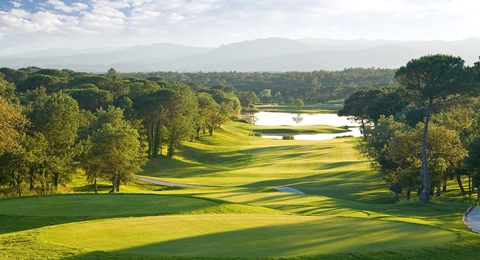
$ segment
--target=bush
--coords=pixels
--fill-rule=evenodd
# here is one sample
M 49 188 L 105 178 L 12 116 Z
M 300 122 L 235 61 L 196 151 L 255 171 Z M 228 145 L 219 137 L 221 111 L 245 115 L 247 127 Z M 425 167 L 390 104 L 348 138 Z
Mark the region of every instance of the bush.
M 254 133 L 250 133 L 249 136 L 253 136 L 262 137 L 262 133 L 260 132 L 252 132 Z
M 292 135 L 283 135 L 282 140 L 294 140 L 294 136 Z

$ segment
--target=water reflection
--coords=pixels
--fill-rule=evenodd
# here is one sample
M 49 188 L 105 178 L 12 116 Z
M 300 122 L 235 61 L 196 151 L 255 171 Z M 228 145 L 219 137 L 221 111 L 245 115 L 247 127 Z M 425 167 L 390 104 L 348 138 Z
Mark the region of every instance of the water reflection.
M 313 114 L 296 114 L 288 113 L 266 112 L 259 112 L 252 114 L 246 114 L 242 117 L 248 122 L 256 125 L 271 126 L 280 126 L 284 125 L 291 126 L 320 125 L 343 126 L 348 127 L 349 131 L 348 132 L 333 134 L 319 134 L 299 135 L 295 135 L 295 140 L 326 140 L 344 136 L 361 136 L 358 124 L 350 120 L 346 117 L 340 117 L 335 114 L 325 114 L 321 113 Z M 263 135 L 264 138 L 275 139 L 282 139 L 282 136 Z
M 303 119 L 304 119 L 301 114 L 297 114 L 297 116 L 293 117 L 292 118 L 292 119 L 297 125 L 301 123 L 302 123 Z

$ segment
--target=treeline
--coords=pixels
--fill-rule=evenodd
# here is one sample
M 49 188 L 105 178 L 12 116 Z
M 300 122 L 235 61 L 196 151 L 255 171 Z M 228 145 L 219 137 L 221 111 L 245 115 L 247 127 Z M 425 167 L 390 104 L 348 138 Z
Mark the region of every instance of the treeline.
M 0 68 L 0 188 L 5 195 L 31 193 L 47 194 L 56 191 L 70 180 L 71 174 L 78 169 L 83 169 L 96 190 L 96 184 L 99 179 L 112 182 L 112 192 L 118 191 L 121 184 L 132 180 L 134 175 L 149 158 L 163 155 L 171 158 L 179 148 L 182 141 L 194 139 L 205 133 L 212 135 L 213 130 L 240 112 L 242 105 L 234 89 L 221 86 L 214 88 L 206 88 L 197 84 L 185 84 L 156 77 L 145 79 L 119 76 L 113 68 L 103 75 L 76 72 L 69 70 L 44 69 L 31 67 L 23 69 Z M 242 99 L 244 105 L 251 105 L 255 100 L 248 100 L 248 92 L 244 92 L 246 98 Z
M 356 91 L 374 88 L 393 87 L 398 84 L 394 78 L 395 70 L 391 69 L 369 68 L 351 68 L 340 71 L 287 72 L 281 73 L 259 72 L 199 72 L 193 73 L 171 72 L 129 73 L 123 75 L 141 78 L 160 77 L 168 80 L 186 83 L 192 82 L 198 84 L 206 86 L 224 85 L 231 86 L 240 91 L 253 91 L 260 98 L 262 102 L 290 103 L 299 98 L 306 102 L 311 103 L 327 102 L 333 100 L 343 100 Z M 259 93 L 265 93 L 265 90 L 270 90 L 270 95 L 263 96 Z
M 372 165 L 389 185 L 390 189 L 395 195 L 395 200 L 399 200 L 401 194 L 405 194 L 407 199 L 410 199 L 411 193 L 416 191 L 420 200 L 427 203 L 432 195 L 438 196 L 447 191 L 447 180 L 456 179 L 463 197 L 467 195 L 461 176 L 469 176 L 468 186 L 470 191 L 476 188 L 480 199 L 480 116 L 477 112 L 480 108 L 480 61 L 471 67 L 464 65 L 462 58 L 445 55 L 431 55 L 412 60 L 395 72 L 395 77 L 401 85 L 397 88 L 385 89 L 374 89 L 354 92 L 346 101 L 344 108 L 339 111 L 339 115 L 349 115 L 360 123 L 364 138 L 356 148 L 371 161 Z

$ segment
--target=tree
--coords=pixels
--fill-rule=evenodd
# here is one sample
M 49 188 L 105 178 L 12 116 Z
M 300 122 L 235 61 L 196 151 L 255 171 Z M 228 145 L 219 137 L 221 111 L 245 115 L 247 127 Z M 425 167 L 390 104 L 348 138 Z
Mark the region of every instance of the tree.
M 113 101 L 113 95 L 109 92 L 105 90 L 101 90 L 96 87 L 92 84 L 93 87 L 88 88 L 74 89 L 67 90 L 66 92 L 71 96 L 78 102 L 81 109 L 85 109 L 93 112 L 98 109 L 102 108 L 106 109 L 109 105 L 112 105 Z
M 255 92 L 251 91 L 239 91 L 237 94 L 237 96 L 243 108 L 249 108 L 260 101 Z
M 467 156 L 467 151 L 463 146 L 457 133 L 442 126 L 432 123 L 428 130 L 429 132 L 427 142 L 428 147 L 427 152 L 427 162 L 430 173 L 429 184 L 437 187 L 437 196 L 440 196 L 440 184 L 444 181 L 443 176 L 449 167 L 456 164 L 462 160 Z M 415 128 L 407 132 L 401 132 L 393 137 L 388 143 L 386 147 L 386 157 L 394 163 L 396 167 L 392 171 L 401 176 L 406 176 L 403 183 L 399 183 L 401 188 L 407 188 L 409 191 L 417 186 L 418 177 L 418 172 L 422 166 L 421 151 L 421 140 L 423 137 L 423 123 L 419 123 Z M 419 189 L 419 196 L 423 195 Z M 410 181 L 408 183 L 404 181 L 406 180 Z
M 138 99 L 134 100 L 133 107 L 139 120 L 142 120 L 143 125 L 148 146 L 147 147 L 147 153 L 149 158 L 158 156 L 161 152 L 161 146 L 163 139 L 162 125 L 166 117 L 166 109 L 168 101 L 175 95 L 175 91 L 171 89 L 162 89 L 155 92 L 146 94 L 139 97 Z
M 14 105 L 7 101 L 4 97 L 0 96 L 0 155 L 6 152 L 12 152 L 19 147 L 20 142 L 22 139 L 22 134 L 25 130 L 27 122 L 26 118 L 22 115 L 21 108 Z
M 71 97 L 61 92 L 52 94 L 44 99 L 37 99 L 33 105 L 33 110 L 29 116 L 32 123 L 31 131 L 41 133 L 45 136 L 48 144 L 48 150 L 47 150 L 49 170 L 53 175 L 53 184 L 55 188 L 58 188 L 59 183 L 63 180 L 69 179 L 67 173 L 72 170 L 72 165 L 75 152 L 75 143 L 80 125 L 81 114 L 77 102 Z
M 468 148 L 468 156 L 465 161 L 468 170 L 473 173 L 473 179 L 477 189 L 477 199 L 480 199 L 480 137 L 476 137 L 470 144 Z
M 415 100 L 419 102 L 425 107 L 424 118 L 424 128 L 421 143 L 421 151 L 422 165 L 420 173 L 422 185 L 421 190 L 421 201 L 428 204 L 430 200 L 430 192 L 428 168 L 428 150 L 427 146 L 428 130 L 430 120 L 433 108 L 437 103 L 450 99 L 457 94 L 462 94 L 468 91 L 471 86 L 471 76 L 467 74 L 468 70 L 464 67 L 464 61 L 459 57 L 455 57 L 448 55 L 439 55 L 434 55 L 424 56 L 418 59 L 414 59 L 410 61 L 404 66 L 397 70 L 395 77 L 401 85 L 405 87 L 412 95 Z
M 118 192 L 121 182 L 127 182 L 133 180 L 135 174 L 141 171 L 141 166 L 147 161 L 140 156 L 140 148 L 139 135 L 137 131 L 127 124 L 119 126 L 112 126 L 112 124 L 106 124 L 91 136 L 91 146 L 88 155 L 88 170 L 90 173 L 112 182 L 112 188 L 111 192 Z
M 11 83 L 4 79 L 4 75 L 0 72 L 0 95 L 8 100 L 10 100 L 14 99 L 15 95 L 15 87 L 14 83 Z
M 199 111 L 197 100 L 193 93 L 187 85 L 181 84 L 181 85 L 172 86 L 176 88 L 175 95 L 165 103 L 165 108 L 166 116 L 163 125 L 165 132 L 165 139 L 167 143 L 167 157 L 171 158 L 183 140 L 192 140 L 195 136 L 196 124 L 199 120 L 198 110 Z
M 456 132 L 461 141 L 463 147 L 464 147 L 466 150 L 474 137 L 476 131 L 474 115 L 475 115 L 473 108 L 462 105 L 455 105 L 447 110 L 432 116 L 432 122 L 445 127 Z M 465 170 L 465 166 L 462 161 L 455 164 L 452 164 L 448 171 L 444 177 L 445 183 L 444 181 L 443 191 L 447 191 L 446 178 L 455 176 L 456 179 L 463 196 L 465 196 L 465 191 L 461 179 L 461 175 L 469 173 Z
M 281 92 L 277 92 L 274 96 L 274 102 L 278 104 L 281 104 L 283 102 L 283 98 Z
M 264 103 L 268 103 L 271 102 L 272 98 L 272 93 L 271 89 L 264 89 L 258 94 L 258 98 Z
M 368 115 L 368 102 L 372 100 L 370 100 L 370 96 L 368 92 L 363 90 L 355 92 L 351 95 L 344 101 L 344 105 L 342 109 L 338 111 L 338 116 L 353 116 L 353 120 L 360 123 L 360 128 L 365 140 L 367 137 L 367 126 L 373 121 Z
M 209 93 L 205 92 L 201 92 L 196 95 L 199 109 L 199 118 L 197 122 L 197 128 L 196 130 L 197 134 L 197 138 L 199 135 L 199 131 L 203 128 L 205 133 L 205 128 L 209 129 L 210 134 L 213 134 L 213 129 L 215 125 L 216 120 L 212 119 L 216 117 L 216 115 L 220 113 L 220 106 L 212 97 Z
M 298 98 L 294 100 L 293 105 L 297 107 L 297 110 L 301 109 L 299 108 L 302 107 L 304 106 L 304 103 L 302 99 Z
M 43 176 L 37 176 L 37 174 L 41 174 L 45 167 L 47 144 L 44 137 L 40 134 L 39 135 L 35 134 L 34 136 L 30 136 L 26 135 L 23 139 L 20 147 L 14 151 L 5 153 L 0 156 L 0 163 L 2 167 L 0 167 L 0 182 L 8 181 L 9 186 L 16 191 L 19 196 L 22 196 L 28 181 L 30 191 L 34 191 L 35 187 L 35 179 Z

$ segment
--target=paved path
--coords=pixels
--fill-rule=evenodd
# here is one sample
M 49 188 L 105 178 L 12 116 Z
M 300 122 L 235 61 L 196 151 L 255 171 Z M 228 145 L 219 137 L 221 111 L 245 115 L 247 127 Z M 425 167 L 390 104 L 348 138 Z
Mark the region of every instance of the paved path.
M 478 233 L 480 233 L 480 208 L 479 206 L 475 206 L 470 208 L 469 209 L 464 215 L 464 222 L 469 228 Z
M 286 192 L 298 194 L 305 194 L 305 193 L 296 189 L 288 187 L 277 187 L 279 188 L 274 188 L 277 190 L 281 192 Z
M 202 186 L 185 184 L 170 182 L 163 181 L 159 180 L 142 177 L 137 177 L 138 180 L 158 185 L 170 186 L 179 187 L 203 188 L 207 188 L 209 186 Z M 277 187 L 275 189 L 281 192 L 285 192 L 299 194 L 306 194 L 298 190 L 288 187 Z M 218 188 L 249 188 L 247 187 L 217 187 Z M 216 187 L 216 186 L 210 186 L 212 187 Z

